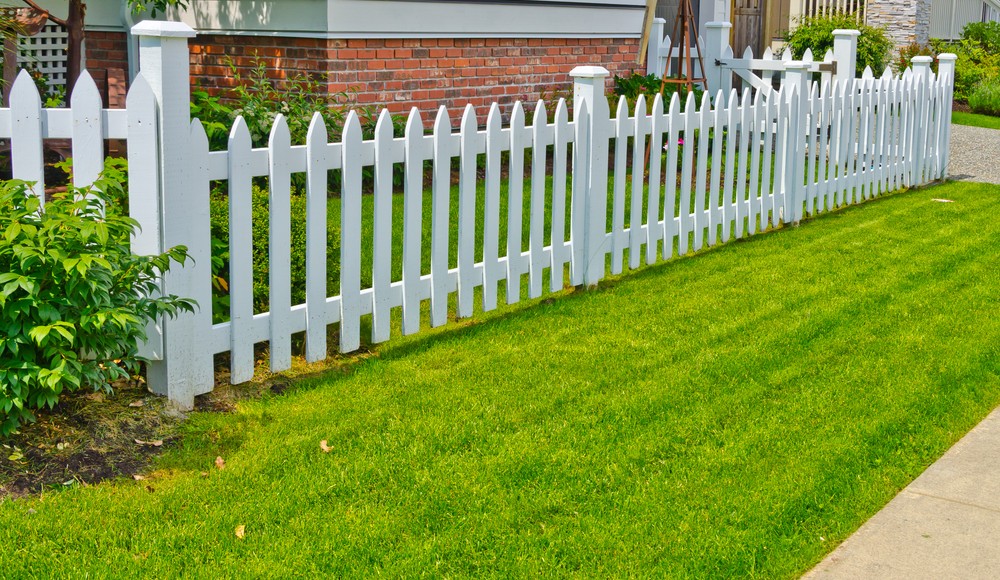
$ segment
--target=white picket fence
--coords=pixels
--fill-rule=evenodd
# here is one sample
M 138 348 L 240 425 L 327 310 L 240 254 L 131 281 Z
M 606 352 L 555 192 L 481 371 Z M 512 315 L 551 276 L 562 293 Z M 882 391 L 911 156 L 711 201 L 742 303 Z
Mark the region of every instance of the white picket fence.
M 363 316 L 371 316 L 371 342 L 390 339 L 392 310 L 401 309 L 403 335 L 421 331 L 421 307 L 429 302 L 430 326 L 445 325 L 454 293 L 457 317 L 472 316 L 478 291 L 483 311 L 496 308 L 502 282 L 507 303 L 519 302 L 525 276 L 529 299 L 563 288 L 567 265 L 571 285 L 596 285 L 603 277 L 776 227 L 903 187 L 923 184 L 946 176 L 954 56 L 941 56 L 939 76 L 931 74 L 929 59 L 920 59 L 901 77 L 849 79 L 820 85 L 811 82 L 806 64 L 792 62 L 781 90 L 705 95 L 701 103 L 639 99 L 633 112 L 621 101 L 613 118 L 604 97 L 608 72 L 600 67 L 579 67 L 571 73 L 575 81 L 573 116 L 561 100 L 551 112 L 539 102 L 530 120 L 519 102 L 505 128 L 495 103 L 482 129 L 472 106 L 467 108 L 456 131 L 442 106 L 428 135 L 419 113 L 410 114 L 403 137 L 394 137 L 388 112 L 381 113 L 374 139 L 364 141 L 357 114 L 349 113 L 340 141 L 331 143 L 321 117 L 314 117 L 305 145 L 292 145 L 285 119 L 276 119 L 267 148 L 254 148 L 242 118 L 233 128 L 226 151 L 211 151 L 201 122 L 189 120 L 187 34 L 184 25 L 145 22 L 133 28 L 140 39 L 142 73 L 130 90 L 126 111 L 101 110 L 92 81 L 82 78 L 68 110 L 42 110 L 30 79 L 18 78 L 9 109 L 0 109 L 0 137 L 12 138 L 14 176 L 40 182 L 42 139 L 72 138 L 77 185 L 93 180 L 100 168 L 103 139 L 127 139 L 131 213 L 144 226 L 135 250 L 145 253 L 184 243 L 195 260 L 166 274 L 162 290 L 196 299 L 201 309 L 151 328 L 149 385 L 184 407 L 213 387 L 213 355 L 229 352 L 232 383 L 248 380 L 254 372 L 254 343 L 268 343 L 271 371 L 285 371 L 292 363 L 292 335 L 305 333 L 305 358 L 311 362 L 327 356 L 327 327 L 338 324 L 340 352 L 359 348 Z M 230 320 L 213 325 L 211 309 L 209 190 L 211 181 L 229 184 Z M 267 177 L 269 185 L 269 311 L 254 314 L 250 190 L 255 177 Z M 327 295 L 327 175 L 340 171 L 339 291 Z M 290 234 L 292 219 L 307 223 L 305 303 L 291 303 Z M 393 164 L 404 165 L 402 277 L 392 280 L 393 184 Z M 372 219 L 372 284 L 362 286 L 362 219 Z M 290 215 L 291 175 L 305 173 L 306 216 Z M 374 168 L 373 215 L 362 213 L 362 168 Z M 507 247 L 501 247 L 501 180 L 507 179 Z M 423 239 L 423 196 L 431 195 L 430 240 Z M 457 215 L 451 215 L 452 163 L 458 159 Z M 422 274 L 421 247 L 430 245 L 430 274 Z M 434 167 L 430 192 L 423 191 L 424 164 Z M 486 156 L 485 177 L 477 176 L 478 156 Z M 477 203 L 482 209 L 482 229 L 477 231 Z M 501 168 L 502 152 L 509 152 L 506 173 Z

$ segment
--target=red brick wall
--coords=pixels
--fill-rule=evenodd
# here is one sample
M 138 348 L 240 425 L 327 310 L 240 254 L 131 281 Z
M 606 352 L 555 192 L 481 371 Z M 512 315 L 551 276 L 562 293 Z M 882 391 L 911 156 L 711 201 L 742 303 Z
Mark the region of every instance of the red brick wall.
M 470 103 L 476 106 L 481 120 L 485 119 L 490 103 L 500 102 L 506 117 L 514 101 L 521 100 L 531 107 L 541 95 L 567 96 L 573 87 L 568 72 L 577 65 L 602 65 L 615 74 L 621 74 L 635 67 L 638 39 L 586 38 L 387 39 L 315 39 L 214 35 L 200 35 L 191 41 L 192 81 L 212 92 L 223 93 L 236 82 L 224 61 L 227 55 L 246 78 L 259 56 L 271 62 L 270 76 L 277 80 L 300 73 L 325 74 L 330 91 L 356 90 L 357 102 L 362 105 L 386 106 L 394 113 L 405 113 L 414 105 L 424 114 L 426 123 L 442 103 L 448 107 L 456 123 L 465 105 Z M 115 57 L 125 60 L 124 41 L 119 41 L 121 49 L 105 35 L 95 40 L 96 33 L 88 33 L 88 65 L 112 65 Z
M 120 85 L 121 79 L 128 77 L 128 68 L 127 47 L 124 33 L 93 31 L 88 31 L 86 35 L 86 66 L 101 91 L 106 106 L 117 107 L 124 107 L 124 96 Z

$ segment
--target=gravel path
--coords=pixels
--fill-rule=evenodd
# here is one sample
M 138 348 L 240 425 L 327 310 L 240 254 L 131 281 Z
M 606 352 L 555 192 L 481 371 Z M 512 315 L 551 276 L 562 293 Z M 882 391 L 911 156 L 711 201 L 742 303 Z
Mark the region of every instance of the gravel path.
M 948 171 L 949 177 L 953 179 L 975 181 L 1000 184 L 1000 130 L 952 124 L 951 129 L 951 138 L 950 161 Z

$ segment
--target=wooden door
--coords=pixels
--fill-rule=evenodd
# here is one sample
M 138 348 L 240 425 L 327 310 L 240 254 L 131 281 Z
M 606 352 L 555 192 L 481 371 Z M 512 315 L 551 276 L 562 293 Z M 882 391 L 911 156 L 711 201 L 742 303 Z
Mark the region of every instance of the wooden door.
M 747 46 L 752 48 L 755 56 L 759 56 L 763 49 L 761 34 L 764 5 L 763 0 L 733 0 L 732 10 L 733 20 L 733 36 L 731 44 L 735 57 L 741 57 Z

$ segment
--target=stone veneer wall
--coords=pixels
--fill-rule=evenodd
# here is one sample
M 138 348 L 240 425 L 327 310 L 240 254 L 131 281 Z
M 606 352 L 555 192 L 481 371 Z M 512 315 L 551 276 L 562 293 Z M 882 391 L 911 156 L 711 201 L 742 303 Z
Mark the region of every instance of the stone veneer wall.
M 456 125 L 466 104 L 473 104 L 483 122 L 492 101 L 500 102 L 506 119 L 515 100 L 526 102 L 528 115 L 539 97 L 571 96 L 572 84 L 568 72 L 577 65 L 602 65 L 615 74 L 624 74 L 634 68 L 639 39 L 627 38 L 343 39 L 319 39 L 205 34 L 191 40 L 192 82 L 222 96 L 236 82 L 223 60 L 228 56 L 246 78 L 259 58 L 273 63 L 268 73 L 277 81 L 301 73 L 326 75 L 330 91 L 355 90 L 358 105 L 387 106 L 392 113 L 406 113 L 417 106 L 428 126 L 440 104 L 447 106 Z M 87 68 L 128 69 L 123 33 L 88 33 Z
M 897 49 L 912 43 L 925 44 L 929 43 L 931 0 L 868 0 L 867 24 L 874 26 L 882 26 L 886 28 L 888 35 L 893 42 Z

